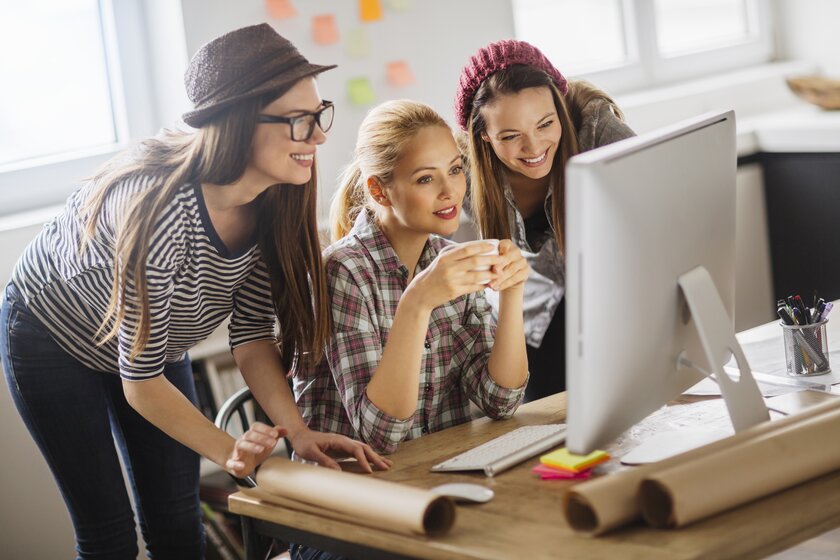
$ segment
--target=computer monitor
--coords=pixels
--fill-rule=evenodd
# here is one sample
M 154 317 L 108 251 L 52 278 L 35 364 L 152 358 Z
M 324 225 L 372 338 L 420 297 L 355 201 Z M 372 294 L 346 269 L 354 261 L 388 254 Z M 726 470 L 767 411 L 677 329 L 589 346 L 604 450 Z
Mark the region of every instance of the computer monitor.
M 566 240 L 567 446 L 572 453 L 587 453 L 614 440 L 621 433 L 699 381 L 707 371 L 715 373 L 737 431 L 770 418 L 734 334 L 736 154 L 734 113 L 730 111 L 696 118 L 575 156 L 566 167 Z M 723 373 L 723 366 L 735 354 L 741 373 L 738 382 Z

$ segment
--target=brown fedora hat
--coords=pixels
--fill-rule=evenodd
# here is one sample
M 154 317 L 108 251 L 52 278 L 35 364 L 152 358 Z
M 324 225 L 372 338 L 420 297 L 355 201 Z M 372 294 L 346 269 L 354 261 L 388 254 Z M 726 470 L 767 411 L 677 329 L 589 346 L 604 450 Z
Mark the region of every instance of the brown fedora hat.
M 254 98 L 270 92 L 276 92 L 278 98 L 301 79 L 336 67 L 336 65 L 317 65 L 309 63 L 292 43 L 277 33 L 269 24 L 264 23 L 234 30 L 208 42 L 200 48 L 192 58 L 185 74 L 185 84 L 187 93 L 194 106 L 193 110 L 183 114 L 182 118 L 188 125 L 199 128 L 226 108 L 244 100 Z

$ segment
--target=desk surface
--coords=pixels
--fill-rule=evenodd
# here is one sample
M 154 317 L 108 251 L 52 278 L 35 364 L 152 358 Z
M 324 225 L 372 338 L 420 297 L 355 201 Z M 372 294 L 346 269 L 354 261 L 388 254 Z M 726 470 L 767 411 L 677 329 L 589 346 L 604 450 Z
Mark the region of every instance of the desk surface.
M 808 539 L 840 525 L 840 471 L 679 530 L 653 530 L 639 523 L 599 538 L 584 537 L 568 529 L 560 510 L 563 493 L 573 482 L 539 480 L 529 472 L 537 460 L 530 460 L 492 479 L 479 474 L 429 473 L 433 464 L 521 425 L 561 422 L 565 417 L 565 394 L 560 394 L 521 406 L 513 419 L 497 422 L 481 419 L 404 443 L 393 457 L 395 465 L 391 471 L 372 475 L 424 489 L 446 482 L 469 481 L 485 484 L 496 492 L 496 497 L 487 504 L 458 506 L 457 521 L 449 536 L 435 538 L 403 536 L 276 507 L 239 493 L 230 497 L 231 511 L 291 528 L 294 536 L 301 532 L 327 536 L 331 539 L 360 544 L 398 556 L 447 559 L 540 558 L 608 558 L 647 559 L 704 558 L 760 558 Z M 373 551 L 364 557 L 376 556 Z

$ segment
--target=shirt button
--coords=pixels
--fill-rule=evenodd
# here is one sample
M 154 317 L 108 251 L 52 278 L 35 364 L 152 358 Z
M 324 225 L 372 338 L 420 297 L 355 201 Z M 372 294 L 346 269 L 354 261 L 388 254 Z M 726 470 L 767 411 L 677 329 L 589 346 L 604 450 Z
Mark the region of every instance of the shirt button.
M 424 344 L 424 345 L 426 349 L 430 349 L 431 348 L 431 344 L 430 341 L 426 340 Z
M 424 434 L 424 435 L 429 433 L 429 429 L 427 425 L 424 425 L 422 428 L 421 433 Z
M 426 393 L 430 393 L 432 389 L 432 388 L 431 384 L 426 384 L 424 389 Z

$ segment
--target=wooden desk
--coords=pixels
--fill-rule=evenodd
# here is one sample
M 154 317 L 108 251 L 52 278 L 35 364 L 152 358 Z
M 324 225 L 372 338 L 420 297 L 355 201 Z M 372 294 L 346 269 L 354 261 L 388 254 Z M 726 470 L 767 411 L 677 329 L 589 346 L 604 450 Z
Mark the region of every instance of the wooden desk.
M 583 537 L 569 530 L 560 511 L 562 496 L 572 482 L 538 480 L 530 471 L 536 460 L 530 460 L 492 479 L 479 474 L 429 473 L 431 465 L 521 425 L 561 422 L 565 417 L 565 394 L 561 394 L 523 405 L 512 419 L 498 422 L 481 419 L 404 443 L 392 457 L 396 464 L 391 471 L 372 475 L 426 489 L 445 482 L 468 481 L 486 484 L 497 493 L 490 503 L 458 507 L 456 526 L 448 536 L 437 538 L 403 536 L 279 508 L 238 493 L 230 497 L 230 510 L 244 516 L 246 530 L 359 558 L 512 559 L 607 558 L 637 559 L 728 558 L 760 558 L 840 526 L 840 472 L 836 472 L 680 530 L 653 530 L 640 523 L 598 538 Z

